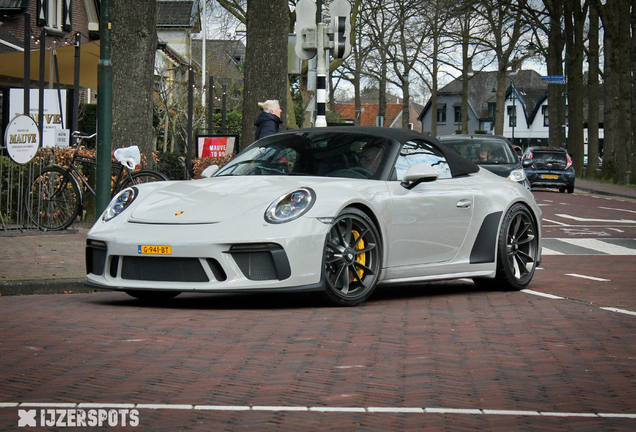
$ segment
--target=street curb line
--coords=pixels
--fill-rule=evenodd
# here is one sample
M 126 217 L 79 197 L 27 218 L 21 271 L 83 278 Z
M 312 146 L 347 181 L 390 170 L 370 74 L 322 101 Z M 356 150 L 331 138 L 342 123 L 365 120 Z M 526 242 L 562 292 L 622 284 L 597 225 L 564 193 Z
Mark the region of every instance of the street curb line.
M 55 280 L 17 281 L 8 281 L 0 282 L 0 296 L 13 296 L 24 295 L 47 294 L 78 293 L 87 293 L 89 292 L 102 291 L 92 287 L 85 286 L 84 279 L 57 279 Z

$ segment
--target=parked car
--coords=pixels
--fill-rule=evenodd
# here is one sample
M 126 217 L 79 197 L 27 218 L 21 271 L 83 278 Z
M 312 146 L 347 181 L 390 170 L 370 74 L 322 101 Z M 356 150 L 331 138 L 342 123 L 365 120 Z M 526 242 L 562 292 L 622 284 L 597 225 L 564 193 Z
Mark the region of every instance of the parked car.
M 479 167 L 426 135 L 408 130 L 384 128 L 334 127 L 293 130 L 265 137 L 250 145 L 209 178 L 189 181 L 152 182 L 127 188 L 114 198 L 87 235 L 87 285 L 125 292 L 134 297 L 148 300 L 169 299 L 182 292 L 224 293 L 320 291 L 335 305 L 355 306 L 368 298 L 378 284 L 414 283 L 439 279 L 470 278 L 485 289 L 523 290 L 530 282 L 541 259 L 542 213 L 529 190 Z
M 440 142 L 457 153 L 499 176 L 504 177 L 519 183 L 530 189 L 530 185 L 527 179 L 519 158 L 511 143 L 504 136 L 484 135 L 444 135 L 439 137 Z
M 556 188 L 561 192 L 573 193 L 575 185 L 575 171 L 572 163 L 572 159 L 565 149 L 552 147 L 529 147 L 525 152 L 522 161 L 528 179 L 532 188 Z

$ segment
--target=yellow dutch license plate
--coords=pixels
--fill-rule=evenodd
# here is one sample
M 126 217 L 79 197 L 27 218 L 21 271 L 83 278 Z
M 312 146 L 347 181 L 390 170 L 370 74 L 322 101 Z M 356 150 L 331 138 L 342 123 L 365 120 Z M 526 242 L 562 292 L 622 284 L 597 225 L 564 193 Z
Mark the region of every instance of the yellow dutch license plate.
M 171 246 L 155 245 L 138 245 L 138 253 L 141 254 L 167 255 L 171 255 Z
M 545 174 L 541 176 L 543 177 L 541 178 L 546 179 L 558 179 L 558 175 L 549 175 Z

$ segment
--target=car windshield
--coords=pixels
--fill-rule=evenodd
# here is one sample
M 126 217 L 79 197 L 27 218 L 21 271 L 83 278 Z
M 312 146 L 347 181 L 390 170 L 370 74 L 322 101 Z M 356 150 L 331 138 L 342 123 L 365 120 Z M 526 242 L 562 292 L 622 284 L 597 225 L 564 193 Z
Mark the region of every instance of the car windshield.
M 465 158 L 480 165 L 507 164 L 515 164 L 519 162 L 518 157 L 513 152 L 511 148 L 506 141 L 493 139 L 481 139 L 477 140 L 468 138 L 468 139 L 457 138 L 442 141 L 445 146 L 453 150 Z
M 229 163 L 217 172 L 215 176 L 276 175 L 297 175 L 377 179 L 384 170 L 392 141 L 388 139 L 369 135 L 350 133 L 305 133 L 273 135 L 255 143 L 239 154 Z

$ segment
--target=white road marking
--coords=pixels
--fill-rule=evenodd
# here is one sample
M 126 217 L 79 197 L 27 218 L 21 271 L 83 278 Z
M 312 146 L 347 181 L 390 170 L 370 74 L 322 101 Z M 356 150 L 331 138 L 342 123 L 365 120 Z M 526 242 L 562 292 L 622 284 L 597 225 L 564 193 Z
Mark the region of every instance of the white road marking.
M 596 281 L 607 282 L 611 282 L 611 280 L 589 276 L 577 274 L 566 274 L 566 276 L 570 276 L 580 278 L 592 280 Z
M 619 211 L 634 213 L 636 214 L 636 211 L 632 210 L 624 209 L 613 208 L 603 207 L 597 207 L 600 209 L 610 210 Z
M 526 416 L 530 415 L 534 416 L 538 416 L 541 414 L 537 411 L 527 411 L 505 410 L 483 410 L 484 415 L 485 414 L 505 415 Z
M 544 218 L 543 220 L 544 224 L 546 222 L 553 223 L 559 225 L 566 226 L 570 226 L 570 224 L 565 223 L 551 220 Z
M 367 410 L 369 412 L 377 412 L 382 413 L 380 412 L 391 413 L 423 413 L 426 411 L 421 408 L 402 408 L 380 407 L 368 407 Z
M 636 220 L 633 220 L 619 219 L 620 220 L 602 219 L 584 218 L 563 214 L 555 215 L 563 218 L 570 219 L 580 222 L 592 222 L 615 223 L 623 223 L 636 224 Z
M 615 308 L 605 307 L 601 307 L 601 309 L 614 312 L 621 313 L 625 314 L 632 315 L 636 316 L 636 312 L 626 310 Z
M 610 230 L 621 233 L 625 232 L 626 231 L 616 228 L 607 228 Z
M 363 365 L 352 365 L 350 366 L 337 366 L 334 368 L 338 369 L 342 369 L 359 368 L 363 368 L 367 366 Z
M 565 254 L 560 252 L 544 247 L 542 247 L 542 256 L 545 255 L 563 255 Z
M 110 408 L 132 409 L 135 408 L 135 404 L 113 403 L 79 403 L 77 408 Z
M 322 412 L 366 412 L 366 408 L 356 407 L 309 407 L 309 411 Z
M 621 246 L 608 243 L 595 239 L 581 239 L 563 238 L 558 240 L 577 246 L 585 248 L 591 249 L 611 255 L 636 255 L 636 249 L 632 249 Z
M 561 417 L 596 417 L 636 419 L 636 413 L 564 412 L 556 412 L 533 410 L 506 410 L 470 408 L 410 407 L 338 407 L 316 406 L 255 406 L 245 405 L 241 406 L 223 405 L 153 404 L 118 404 L 96 403 L 39 403 L 35 402 L 13 403 L 0 403 L 0 408 L 33 407 L 48 408 L 52 407 L 61 408 L 115 408 L 122 407 L 138 409 L 200 410 L 215 411 L 231 411 L 298 412 L 370 413 L 427 414 L 489 415 L 512 416 L 538 416 Z
M 136 407 L 138 409 L 167 409 L 182 410 L 186 410 L 193 409 L 194 405 L 188 405 L 166 404 L 137 404 Z
M 557 296 L 550 294 L 539 292 L 527 289 L 520 290 L 525 293 L 535 295 L 552 299 L 566 299 L 563 297 Z
M 249 406 L 226 406 L 220 405 L 222 406 L 216 405 L 195 405 L 193 410 L 199 410 L 222 411 L 248 411 L 253 408 Z

